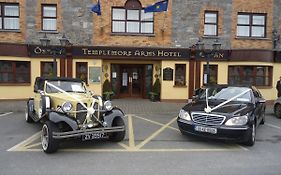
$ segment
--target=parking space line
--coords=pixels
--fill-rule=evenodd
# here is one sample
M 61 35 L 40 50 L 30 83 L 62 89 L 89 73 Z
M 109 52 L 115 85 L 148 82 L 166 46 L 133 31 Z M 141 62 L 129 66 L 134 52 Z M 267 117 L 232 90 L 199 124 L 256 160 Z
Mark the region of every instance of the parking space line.
M 177 117 L 174 118 L 169 122 L 163 126 L 158 130 L 155 132 L 150 136 L 143 141 L 135 147 L 138 149 L 139 149 L 143 147 L 143 146 L 149 142 L 163 131 L 171 124 L 175 121 L 176 121 Z
M 132 115 L 129 115 L 128 118 L 128 128 L 129 132 L 128 130 L 129 138 L 129 148 L 135 148 L 135 143 L 134 132 L 132 119 Z
M 7 150 L 8 151 L 24 151 L 28 149 L 26 149 L 26 145 L 27 145 L 32 142 L 39 138 L 41 134 L 41 131 L 40 131 L 36 133 L 27 139 L 26 139 L 18 144 Z
M 281 127 L 271 124 L 265 123 L 265 125 L 266 125 L 273 128 L 281 130 Z
M 245 151 L 249 151 L 248 149 L 239 145 L 226 145 L 221 148 L 187 148 L 161 148 L 161 147 L 153 149 L 149 148 L 144 148 L 145 145 L 153 141 L 153 139 L 165 130 L 170 129 L 174 131 L 179 131 L 178 129 L 170 126 L 170 125 L 177 120 L 177 116 L 165 124 L 160 123 L 146 118 L 140 117 L 132 114 L 127 116 L 128 120 L 128 143 L 121 142 L 117 143 L 120 147 L 115 149 L 111 148 L 106 149 L 100 148 L 95 149 L 91 148 L 72 149 L 72 148 L 61 149 L 58 151 L 67 152 L 210 152 L 215 151 L 213 152 L 220 151 L 239 151 L 243 150 Z M 162 127 L 156 131 L 136 145 L 135 140 L 133 124 L 134 122 L 134 118 L 137 118 L 157 125 Z M 41 130 L 30 137 L 11 148 L 6 151 L 20 151 L 39 152 L 43 151 L 38 146 L 42 144 L 38 140 L 40 138 Z
M 149 122 L 160 126 L 163 126 L 166 125 L 152 120 L 149 120 L 149 119 L 138 116 L 133 116 L 135 117 Z M 180 130 L 171 126 L 168 126 L 167 128 L 180 132 Z
M 6 116 L 13 113 L 14 112 L 6 112 L 8 113 L 0 114 L 0 117 Z

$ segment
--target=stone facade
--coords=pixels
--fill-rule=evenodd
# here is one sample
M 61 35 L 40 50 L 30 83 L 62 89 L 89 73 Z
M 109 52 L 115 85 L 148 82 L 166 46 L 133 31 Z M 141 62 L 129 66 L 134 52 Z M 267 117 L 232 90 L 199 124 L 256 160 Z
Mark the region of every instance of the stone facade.
M 93 40 L 95 45 L 121 46 L 135 46 L 137 47 L 142 46 L 146 46 L 169 47 L 171 44 L 171 33 L 172 29 L 171 25 L 172 15 L 172 1 L 169 1 L 168 10 L 167 12 L 159 13 L 154 13 L 154 36 L 149 36 L 137 35 L 131 36 L 113 35 L 111 32 L 111 20 L 112 16 L 111 11 L 111 7 L 124 7 L 126 0 L 115 0 L 113 1 L 101 1 L 102 11 L 102 16 L 96 16 L 95 14 L 93 20 L 95 24 L 94 27 L 94 31 Z M 155 0 L 140 0 L 142 7 L 145 7 L 151 4 L 155 3 Z
M 92 5 L 98 1 L 92 0 L 4 0 L 0 0 L 0 2 L 20 3 L 20 30 L 15 32 L 5 31 L 0 31 L 0 42 L 36 44 L 40 44 L 39 39 L 44 36 L 41 27 L 41 3 L 46 4 L 57 4 L 57 11 L 58 17 L 57 22 L 58 32 L 48 32 L 48 36 L 53 44 L 59 45 L 59 38 L 65 33 L 70 42 L 75 45 L 129 46 L 142 47 L 178 47 L 187 48 L 197 43 L 199 37 L 202 37 L 208 48 L 216 38 L 219 38 L 223 49 L 242 49 L 246 48 L 259 49 L 272 49 L 273 45 L 272 40 L 272 33 L 273 29 L 277 29 L 279 35 L 281 30 L 281 13 L 280 8 L 281 4 L 281 0 L 253 0 L 253 1 L 239 0 L 170 0 L 167 12 L 154 14 L 154 35 L 150 36 L 131 36 L 113 35 L 111 32 L 111 7 L 123 7 L 127 0 L 115 0 L 113 1 L 101 0 L 102 15 L 98 16 L 90 11 Z M 236 37 L 237 17 L 237 12 L 263 13 L 267 13 L 266 39 L 242 39 Z M 204 22 L 204 10 L 214 10 L 219 12 L 219 37 L 203 37 Z M 150 4 L 157 2 L 156 0 L 139 0 L 143 8 Z M 280 43 L 277 48 L 280 48 Z

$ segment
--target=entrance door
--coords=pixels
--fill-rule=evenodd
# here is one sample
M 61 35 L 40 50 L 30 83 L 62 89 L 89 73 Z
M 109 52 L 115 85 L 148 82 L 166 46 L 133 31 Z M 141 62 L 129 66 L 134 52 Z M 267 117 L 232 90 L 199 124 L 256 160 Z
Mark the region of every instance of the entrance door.
M 120 68 L 120 73 L 121 75 L 119 80 L 120 86 L 120 96 L 123 97 L 142 97 L 143 87 L 143 65 L 121 65 Z

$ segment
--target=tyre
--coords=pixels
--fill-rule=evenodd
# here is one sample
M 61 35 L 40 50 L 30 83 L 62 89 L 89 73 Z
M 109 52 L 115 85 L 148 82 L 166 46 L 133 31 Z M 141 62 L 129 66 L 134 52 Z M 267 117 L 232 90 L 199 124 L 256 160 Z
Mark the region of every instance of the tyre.
M 246 141 L 243 143 L 248 146 L 253 146 L 255 144 L 256 136 L 256 125 L 254 121 L 253 124 L 251 126 L 250 132 L 248 133 Z
M 261 123 L 260 121 L 261 126 L 262 125 L 266 124 L 265 123 L 265 111 L 263 111 Z
M 123 140 L 125 136 L 125 129 L 124 131 L 109 133 L 109 140 L 115 142 L 119 142 Z M 116 117 L 118 118 L 115 118 L 113 122 L 112 127 L 121 126 L 125 126 L 124 120 L 120 117 Z
M 59 130 L 57 126 L 53 123 L 49 121 L 48 121 L 43 125 L 41 133 L 41 142 L 42 148 L 45 153 L 52 153 L 56 152 L 59 146 L 59 142 L 58 140 L 53 138 L 53 132 L 59 132 Z
M 276 104 L 274 108 L 274 112 L 276 116 L 276 117 L 281 118 L 281 104 Z
M 26 106 L 25 113 L 25 121 L 28 123 L 33 123 L 34 122 L 32 118 L 30 117 L 30 113 L 31 109 L 32 109 L 30 105 L 31 105 L 30 102 L 31 101 L 28 101 Z

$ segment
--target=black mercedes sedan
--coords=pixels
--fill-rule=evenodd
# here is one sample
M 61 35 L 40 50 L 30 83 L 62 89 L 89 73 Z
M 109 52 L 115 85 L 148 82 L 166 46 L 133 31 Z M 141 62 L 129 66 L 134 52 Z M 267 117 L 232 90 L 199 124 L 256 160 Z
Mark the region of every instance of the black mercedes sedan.
M 259 124 L 264 124 L 265 120 L 265 107 L 266 109 L 265 100 L 260 93 L 254 86 L 240 86 L 218 85 L 214 85 L 200 90 L 199 92 L 191 102 L 187 104 L 180 110 L 177 120 L 178 126 L 182 134 L 187 135 L 189 134 L 218 139 L 231 140 L 244 143 L 245 145 L 252 146 L 254 145 L 256 137 L 256 129 Z

